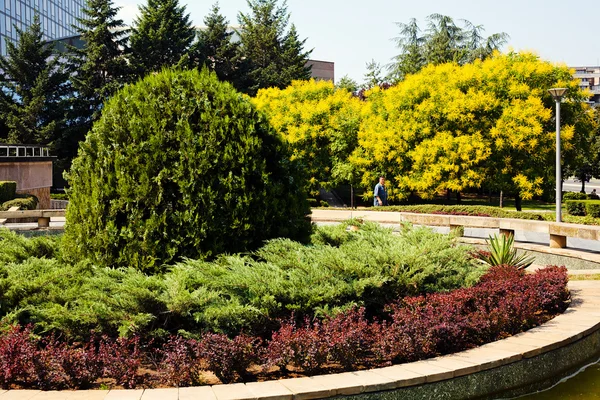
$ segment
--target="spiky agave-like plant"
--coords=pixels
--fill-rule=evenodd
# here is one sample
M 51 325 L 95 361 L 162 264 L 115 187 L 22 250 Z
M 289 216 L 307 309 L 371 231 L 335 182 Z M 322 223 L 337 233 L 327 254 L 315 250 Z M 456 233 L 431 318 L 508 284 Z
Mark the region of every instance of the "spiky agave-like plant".
M 489 240 L 486 241 L 489 247 L 489 254 L 480 254 L 479 258 L 482 262 L 491 266 L 504 265 L 513 266 L 519 270 L 527 268 L 534 262 L 535 258 L 524 254 L 519 255 L 514 247 L 514 236 L 501 234 L 492 236 L 490 234 Z

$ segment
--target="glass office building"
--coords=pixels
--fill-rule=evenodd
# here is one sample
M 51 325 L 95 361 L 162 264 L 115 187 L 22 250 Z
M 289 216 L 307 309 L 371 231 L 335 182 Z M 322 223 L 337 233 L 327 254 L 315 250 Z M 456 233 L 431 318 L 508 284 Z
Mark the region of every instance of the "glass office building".
M 17 33 L 14 27 L 16 25 L 19 29 L 24 30 L 32 23 L 36 11 L 40 16 L 40 20 L 44 34 L 45 40 L 52 40 L 76 35 L 78 33 L 72 25 L 79 25 L 77 19 L 82 17 L 82 10 L 86 0 L 0 0 L 0 55 L 6 55 L 6 42 L 11 41 L 16 42 L 17 37 Z

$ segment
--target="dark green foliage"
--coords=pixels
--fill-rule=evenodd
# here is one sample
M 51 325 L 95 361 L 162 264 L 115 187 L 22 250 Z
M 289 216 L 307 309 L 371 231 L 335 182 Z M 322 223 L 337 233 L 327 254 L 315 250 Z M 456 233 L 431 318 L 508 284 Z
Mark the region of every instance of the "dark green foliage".
M 526 212 L 510 211 L 496 207 L 488 206 L 461 206 L 455 205 L 451 206 L 435 205 L 415 205 L 411 206 L 393 206 L 377 207 L 375 211 L 387 211 L 410 212 L 418 213 L 439 214 L 455 215 L 478 216 L 505 218 L 525 219 L 530 220 L 545 220 L 544 215 L 535 213 Z
M 586 215 L 590 216 L 594 218 L 600 218 L 600 201 L 596 200 L 588 200 L 590 201 L 586 201 L 585 206 Z
M 23 210 L 32 210 L 37 208 L 38 200 L 36 196 L 27 194 L 17 194 L 14 199 L 5 202 L 0 204 L 0 211 L 7 211 L 12 207 L 16 206 Z
M 101 119 L 94 126 L 73 165 L 69 178 L 71 186 L 64 245 L 66 255 L 73 260 L 88 258 L 99 265 L 111 267 L 131 267 L 150 272 L 161 271 L 163 263 L 172 263 L 185 257 L 196 258 L 256 248 L 267 238 L 286 237 L 302 240 L 310 231 L 310 224 L 306 217 L 309 210 L 302 188 L 306 186 L 295 164 L 289 161 L 289 151 L 263 115 L 258 113 L 247 99 L 209 72 L 164 70 L 122 90 L 106 105 Z
M 4 122 L 8 130 L 7 141 L 11 143 L 40 144 L 52 144 L 58 136 L 60 131 L 64 128 L 66 107 L 65 98 L 68 92 L 67 87 L 67 76 L 60 62 L 59 57 L 52 57 L 54 53 L 52 46 L 48 45 L 44 39 L 39 17 L 36 13 L 33 22 L 25 32 L 15 27 L 18 35 L 18 40 L 16 44 L 6 40 L 7 57 L 0 57 L 0 117 Z
M 586 214 L 586 209 L 584 201 L 578 200 L 566 200 L 565 204 L 567 211 L 570 215 L 579 216 L 585 216 Z
M 186 6 L 181 6 L 178 0 L 147 0 L 146 4 L 139 6 L 140 16 L 135 20 L 130 39 L 131 52 L 130 61 L 133 69 L 138 77 L 144 77 L 147 73 L 160 71 L 162 68 L 175 66 L 181 61 L 182 57 L 188 55 L 189 50 L 196 35 L 194 28 L 186 11 Z
M 13 181 L 0 181 L 0 203 L 2 203 L 6 201 L 11 200 L 15 198 L 16 192 L 17 183 Z
M 375 224 L 352 221 L 338 226 L 318 228 L 309 247 L 286 239 L 274 239 L 251 255 L 220 256 L 215 261 L 187 260 L 174 266 L 162 276 L 148 276 L 131 268 L 116 269 L 96 267 L 85 261 L 74 265 L 55 259 L 39 259 L 56 255 L 45 250 L 44 244 L 56 244 L 57 238 L 25 239 L 7 231 L 2 232 L 9 246 L 0 245 L 0 316 L 9 321 L 35 324 L 37 331 L 54 331 L 68 338 L 86 338 L 92 330 L 113 335 L 130 335 L 137 332 L 145 336 L 160 337 L 179 332 L 194 336 L 206 331 L 234 334 L 240 331 L 264 333 L 278 325 L 277 318 L 289 318 L 293 311 L 298 318 L 334 314 L 358 305 L 365 306 L 369 315 L 379 315 L 386 304 L 399 296 L 449 290 L 474 284 L 486 270 L 469 256 L 469 247 L 454 244 L 451 238 L 424 228 L 406 229 L 398 236 Z M 347 231 L 348 223 L 359 226 L 359 231 Z
M 564 202 L 569 214 L 575 216 L 587 216 L 593 218 L 600 218 L 600 200 L 568 200 Z
M 233 31 L 228 30 L 229 22 L 220 13 L 218 2 L 212 6 L 210 14 L 204 18 L 204 23 L 207 27 L 199 31 L 197 37 L 197 41 L 193 46 L 191 53 L 195 63 L 199 67 L 206 67 L 215 72 L 220 80 L 230 82 L 238 89 L 243 89 L 244 74 L 246 73 L 245 68 L 247 64 L 242 56 L 240 46 L 240 42 L 232 40 Z
M 255 95 L 259 89 L 271 87 L 285 88 L 291 84 L 292 80 L 306 80 L 310 78 L 310 67 L 306 67 L 306 62 L 312 51 L 304 51 L 304 46 L 306 39 L 300 41 L 294 24 L 288 30 L 289 16 L 285 0 L 280 7 L 277 0 L 246 0 L 251 12 L 247 14 L 240 13 L 237 20 L 241 26 L 239 32 L 243 53 L 249 65 L 248 80 L 247 86 L 243 91 L 251 95 Z
M 575 192 L 567 192 L 563 194 L 563 200 L 585 200 L 587 199 L 587 195 L 585 193 Z

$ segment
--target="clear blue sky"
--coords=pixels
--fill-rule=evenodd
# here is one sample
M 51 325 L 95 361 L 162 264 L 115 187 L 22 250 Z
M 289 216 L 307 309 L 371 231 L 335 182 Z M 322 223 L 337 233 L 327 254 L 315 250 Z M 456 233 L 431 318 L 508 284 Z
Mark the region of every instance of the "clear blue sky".
M 314 49 L 310 58 L 335 62 L 336 81 L 346 74 L 362 84 L 366 63 L 373 59 L 383 65 L 387 64 L 397 51 L 391 39 L 399 35 L 395 22 L 407 22 L 413 17 L 420 21 L 419 25 L 423 30 L 426 26 L 425 17 L 433 13 L 448 15 L 456 21 L 466 19 L 476 25 L 484 25 L 486 35 L 503 31 L 511 35 L 508 44 L 502 49 L 531 50 L 547 60 L 572 66 L 600 65 L 600 37 L 598 33 L 598 7 L 594 2 L 570 3 L 562 0 L 362 0 L 287 0 L 288 10 L 301 38 L 307 38 L 306 49 Z M 186 6 L 194 25 L 203 25 L 203 19 L 209 12 L 214 1 L 197 1 L 179 0 Z M 237 25 L 238 12 L 248 12 L 246 0 L 220 0 L 221 12 L 232 25 Z M 122 7 L 120 16 L 129 25 L 137 14 L 137 6 L 146 0 L 115 0 L 115 4 Z

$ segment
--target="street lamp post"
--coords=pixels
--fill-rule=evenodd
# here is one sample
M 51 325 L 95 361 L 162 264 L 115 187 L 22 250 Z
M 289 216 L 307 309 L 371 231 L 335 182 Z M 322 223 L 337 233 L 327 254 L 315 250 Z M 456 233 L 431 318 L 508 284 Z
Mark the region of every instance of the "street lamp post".
M 561 157 L 560 126 L 560 106 L 562 98 L 567 90 L 566 88 L 553 88 L 549 90 L 556 103 L 556 222 L 561 222 L 561 204 L 562 190 L 561 186 L 562 181 L 561 174 Z

